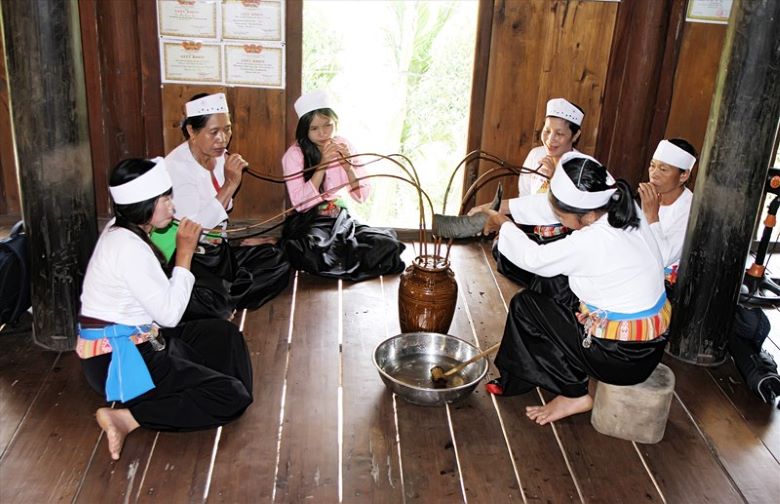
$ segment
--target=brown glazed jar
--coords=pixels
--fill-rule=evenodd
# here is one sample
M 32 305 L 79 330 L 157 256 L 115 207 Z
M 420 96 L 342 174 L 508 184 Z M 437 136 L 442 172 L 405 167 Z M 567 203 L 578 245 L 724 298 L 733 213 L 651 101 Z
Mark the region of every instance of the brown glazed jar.
M 400 327 L 403 333 L 414 332 L 433 332 L 447 334 L 453 317 L 457 301 L 458 288 L 453 271 L 449 268 L 449 262 L 439 256 L 424 255 L 416 257 L 411 265 L 401 274 L 400 279 L 398 302 Z

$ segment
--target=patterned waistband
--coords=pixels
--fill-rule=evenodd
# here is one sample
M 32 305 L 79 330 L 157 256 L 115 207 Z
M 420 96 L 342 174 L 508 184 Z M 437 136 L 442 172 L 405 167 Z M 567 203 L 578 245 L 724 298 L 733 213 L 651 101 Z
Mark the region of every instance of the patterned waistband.
M 540 237 L 547 238 L 558 236 L 562 235 L 569 232 L 569 228 L 562 225 L 538 225 L 533 228 L 533 233 Z
M 665 333 L 668 328 L 671 316 L 671 303 L 663 296 L 663 302 L 660 308 L 656 313 L 635 318 L 617 318 L 611 319 L 609 314 L 602 311 L 592 311 L 589 306 L 584 303 L 580 304 L 581 321 L 586 327 L 592 336 L 605 339 L 624 341 L 648 341 L 656 339 Z
M 679 264 L 675 264 L 665 268 L 664 271 L 665 280 L 668 284 L 673 285 L 676 283 L 678 276 L 678 272 Z
M 82 359 L 86 359 L 110 353 L 113 350 L 108 338 L 102 338 L 91 340 L 78 336 L 75 351 L 78 356 Z M 149 341 L 151 338 L 156 337 L 157 329 L 154 325 L 152 331 L 131 335 L 130 338 L 136 346 L 137 345 Z

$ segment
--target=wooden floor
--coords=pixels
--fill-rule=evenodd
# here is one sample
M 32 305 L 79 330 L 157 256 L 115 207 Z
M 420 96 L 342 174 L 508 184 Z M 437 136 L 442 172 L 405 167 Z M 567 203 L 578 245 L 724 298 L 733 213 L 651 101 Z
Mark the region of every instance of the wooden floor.
M 411 405 L 387 392 L 373 367 L 371 357 L 375 344 L 399 332 L 397 313 L 398 276 L 355 284 L 341 283 L 299 274 L 287 291 L 263 307 L 239 317 L 253 358 L 255 401 L 240 420 L 219 429 L 184 435 L 139 430 L 129 435 L 120 461 L 112 462 L 93 416 L 102 399 L 88 387 L 75 354 L 46 352 L 33 347 L 25 328 L 3 328 L 0 338 L 0 503 L 81 502 L 236 502 L 333 503 L 337 502 L 440 503 L 566 502 L 777 503 L 780 492 L 780 412 L 760 402 L 745 389 L 732 363 L 709 369 L 686 365 L 666 357 L 678 380 L 664 440 L 656 445 L 637 444 L 597 434 L 585 413 L 542 428 L 526 419 L 523 408 L 550 399 L 545 393 L 495 399 L 480 386 L 464 403 L 430 409 Z M 485 347 L 501 339 L 507 304 L 517 288 L 494 272 L 484 244 L 472 243 L 453 247 L 451 257 L 460 289 L 458 306 L 450 333 Z M 766 346 L 780 362 L 780 311 L 771 313 L 776 328 Z

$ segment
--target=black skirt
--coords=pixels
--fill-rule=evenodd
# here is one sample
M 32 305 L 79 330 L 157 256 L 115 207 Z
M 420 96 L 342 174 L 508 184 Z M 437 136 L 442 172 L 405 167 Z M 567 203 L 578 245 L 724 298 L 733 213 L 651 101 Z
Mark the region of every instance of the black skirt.
M 553 393 L 570 397 L 579 397 L 588 393 L 588 377 L 607 383 L 618 385 L 634 385 L 647 379 L 660 361 L 667 341 L 665 336 L 646 342 L 630 342 L 593 338 L 590 348 L 583 347 L 582 342 L 585 338 L 584 326 L 577 321 L 574 311 L 548 296 L 527 289 L 514 296 L 511 302 L 503 337 L 495 362 L 501 374 L 499 380 L 504 390 L 504 395 L 514 395 L 524 393 L 538 386 Z
M 236 326 L 226 321 L 213 319 L 194 321 L 181 326 L 160 330 L 166 342 L 166 348 L 156 352 L 148 342 L 137 346 L 149 370 L 155 388 L 117 407 L 127 407 L 141 427 L 163 431 L 190 431 L 210 428 L 225 424 L 239 417 L 252 402 L 252 372 L 251 363 L 243 336 Z M 111 353 L 81 360 L 88 383 L 99 393 L 105 397 L 105 385 Z
M 405 266 L 400 256 L 405 247 L 392 229 L 376 228 L 361 224 L 351 217 L 346 209 L 341 209 L 336 217 L 319 215 L 317 206 L 304 213 L 295 213 L 285 221 L 282 236 L 282 243 L 287 257 L 293 268 L 324 277 L 339 278 L 354 281 L 360 281 L 386 274 L 394 274 L 402 272 Z
M 191 270 L 196 279 L 190 300 L 182 320 L 187 321 L 208 318 L 229 318 L 235 309 L 255 309 L 276 296 L 288 286 L 291 269 L 282 249 L 276 245 L 266 244 L 254 246 L 231 246 L 224 239 L 220 244 L 206 246 L 193 256 Z

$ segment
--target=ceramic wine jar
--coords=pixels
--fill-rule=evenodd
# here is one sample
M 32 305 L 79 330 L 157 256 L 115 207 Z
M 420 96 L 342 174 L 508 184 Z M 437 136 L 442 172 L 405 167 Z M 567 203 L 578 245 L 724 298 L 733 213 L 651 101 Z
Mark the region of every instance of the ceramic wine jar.
M 432 332 L 447 334 L 452 320 L 456 305 L 458 288 L 453 271 L 449 268 L 449 262 L 440 256 L 423 255 L 415 258 L 412 264 L 401 274 L 398 299 L 400 328 L 403 333 L 414 332 Z

